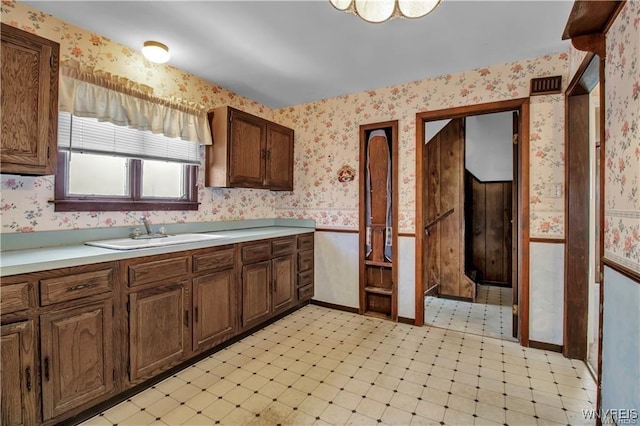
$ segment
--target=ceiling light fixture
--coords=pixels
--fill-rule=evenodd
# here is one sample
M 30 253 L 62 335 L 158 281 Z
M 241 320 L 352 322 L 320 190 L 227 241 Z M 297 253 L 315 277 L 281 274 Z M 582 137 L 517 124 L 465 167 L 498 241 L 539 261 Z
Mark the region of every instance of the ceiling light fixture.
M 165 44 L 155 41 L 145 41 L 143 45 L 142 52 L 145 57 L 152 62 L 157 63 L 166 63 L 170 58 L 169 49 Z
M 358 16 L 367 22 L 376 23 L 380 23 L 396 17 L 415 18 L 419 18 L 425 16 L 437 7 L 441 0 L 329 0 L 334 7 L 339 10 L 352 13 Z

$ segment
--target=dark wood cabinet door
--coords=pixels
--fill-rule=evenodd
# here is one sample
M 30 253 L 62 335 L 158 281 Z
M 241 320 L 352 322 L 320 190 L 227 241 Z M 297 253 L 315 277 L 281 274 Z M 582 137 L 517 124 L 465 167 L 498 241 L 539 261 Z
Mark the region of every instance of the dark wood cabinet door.
M 33 319 L 12 324 L 4 325 L 0 328 L 0 353 L 2 362 L 0 366 L 0 376 L 1 424 L 7 426 L 28 425 L 37 424 L 39 408 L 37 394 L 38 384 L 36 366 L 36 353 L 35 328 Z
M 177 282 L 161 284 L 156 287 L 129 294 L 129 343 L 130 381 L 135 382 L 159 372 L 180 361 L 188 350 L 188 329 L 189 325 L 188 296 L 188 281 Z
M 237 304 L 235 272 L 232 268 L 193 279 L 193 314 L 194 318 L 193 333 L 193 351 L 201 351 L 220 343 L 233 335 L 236 330 Z
M 230 144 L 229 151 L 230 158 L 229 177 L 230 185 L 235 186 L 262 187 L 265 173 L 266 143 L 266 121 L 257 117 L 242 112 L 237 110 L 231 110 L 230 115 L 230 127 L 229 132 Z
M 59 44 L 2 23 L 1 30 L 1 80 L 0 85 L 2 92 L 1 111 L 0 152 L 1 172 L 6 173 L 41 175 L 54 173 L 57 142 L 58 64 Z
M 271 312 L 271 260 L 251 264 L 243 266 L 242 275 L 242 327 L 245 328 L 255 325 L 268 318 Z
M 285 309 L 291 306 L 294 301 L 295 295 L 295 265 L 293 255 L 287 255 L 272 260 L 273 276 L 273 292 L 272 296 L 273 300 L 273 309 L 274 313 Z
M 265 186 L 274 190 L 284 190 L 293 191 L 293 186 L 294 143 L 294 130 L 280 126 L 270 122 L 267 127 L 267 151 L 265 173 Z
M 111 300 L 104 300 L 90 305 L 51 312 L 41 316 L 41 355 L 43 416 L 45 421 L 109 393 L 113 390 L 113 359 L 112 304 Z

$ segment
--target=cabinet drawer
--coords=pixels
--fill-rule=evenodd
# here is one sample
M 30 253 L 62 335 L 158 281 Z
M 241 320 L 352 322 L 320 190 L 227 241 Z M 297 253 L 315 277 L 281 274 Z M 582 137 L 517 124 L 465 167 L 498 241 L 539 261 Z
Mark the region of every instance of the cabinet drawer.
M 209 271 L 233 268 L 235 261 L 235 251 L 233 247 L 227 247 L 229 248 L 219 249 L 209 253 L 195 254 L 193 257 L 193 272 Z
M 189 273 L 189 258 L 186 256 L 161 260 L 138 264 L 129 265 L 128 270 L 128 278 L 130 286 L 134 286 L 175 277 L 181 276 Z
M 297 241 L 297 246 L 298 250 L 305 250 L 313 248 L 314 242 L 314 235 L 312 234 L 304 234 L 306 235 L 302 235 L 298 236 Z
M 0 313 L 5 314 L 27 309 L 33 306 L 33 300 L 31 288 L 31 283 L 27 282 L 14 284 L 0 287 Z
M 107 292 L 112 290 L 112 268 L 102 270 L 49 279 L 44 279 L 40 281 L 40 292 L 41 304 L 44 306 L 65 301 L 72 300 L 97 294 Z
M 298 253 L 298 271 L 300 272 L 309 270 L 313 268 L 314 262 L 314 252 L 310 250 Z
M 313 283 L 314 272 L 313 269 L 302 272 L 301 271 L 298 275 L 298 284 L 297 282 L 298 287 L 303 287 L 305 286 Z
M 249 263 L 253 261 L 257 261 L 266 259 L 270 258 L 271 254 L 271 242 L 266 242 L 261 244 L 247 245 L 242 247 L 242 259 L 243 263 Z
M 275 257 L 280 255 L 292 253 L 295 248 L 295 237 L 291 237 L 293 238 L 280 239 L 272 241 L 272 255 Z
M 308 285 L 306 286 L 298 289 L 298 299 L 299 301 L 308 300 L 312 298 L 314 294 L 314 286 L 312 285 Z

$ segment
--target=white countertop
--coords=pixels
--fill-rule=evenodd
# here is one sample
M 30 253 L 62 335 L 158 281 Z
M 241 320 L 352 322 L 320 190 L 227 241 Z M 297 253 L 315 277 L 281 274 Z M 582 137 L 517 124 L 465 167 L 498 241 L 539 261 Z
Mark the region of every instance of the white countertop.
M 130 250 L 115 250 L 84 245 L 75 245 L 21 250 L 5 251 L 0 253 L 0 277 L 13 275 L 74 266 L 112 261 L 184 251 L 265 239 L 275 238 L 314 232 L 314 228 L 271 226 L 258 228 L 240 229 L 206 233 L 216 235 L 224 235 L 225 238 L 159 247 Z

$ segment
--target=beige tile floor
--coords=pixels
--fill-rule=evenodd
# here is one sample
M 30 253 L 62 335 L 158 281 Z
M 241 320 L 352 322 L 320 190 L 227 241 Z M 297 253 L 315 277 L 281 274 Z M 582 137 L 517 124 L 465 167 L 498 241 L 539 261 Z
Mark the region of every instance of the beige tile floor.
M 416 327 L 309 305 L 197 363 L 87 421 L 84 425 L 310 425 L 519 425 L 594 424 L 583 420 L 582 408 L 595 408 L 595 385 L 584 363 L 563 358 L 560 354 L 522 347 L 514 342 L 432 327 Z
M 511 311 L 512 299 L 512 288 L 483 285 L 477 285 L 476 303 L 435 297 L 425 297 L 425 324 L 462 332 L 511 340 L 516 340 L 512 336 L 512 315 Z

